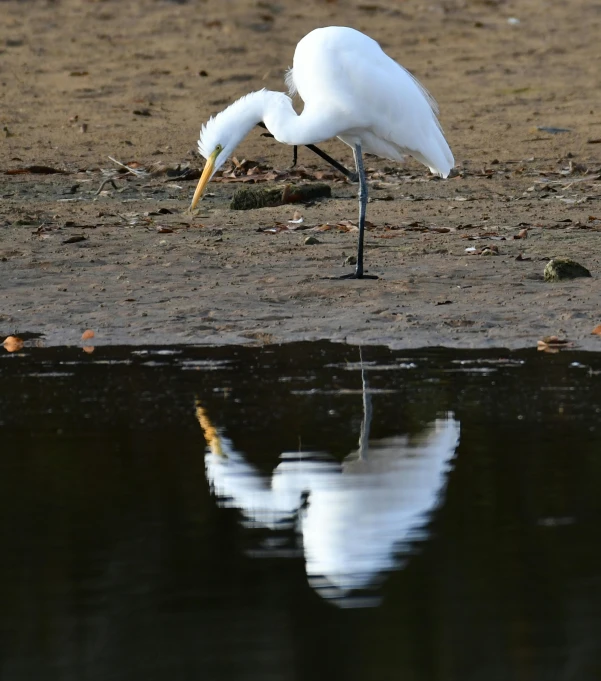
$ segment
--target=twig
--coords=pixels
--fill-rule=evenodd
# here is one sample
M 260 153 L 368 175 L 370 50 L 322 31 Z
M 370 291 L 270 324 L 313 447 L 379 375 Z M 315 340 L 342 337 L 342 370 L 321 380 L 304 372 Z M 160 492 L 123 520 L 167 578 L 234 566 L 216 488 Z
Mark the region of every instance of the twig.
M 116 164 L 136 176 L 141 177 L 147 174 L 146 171 L 142 171 L 134 169 L 118 161 L 112 157 L 108 156 L 109 159 Z
M 114 178 L 110 177 L 109 177 L 102 182 L 99 188 L 95 194 L 95 196 L 98 196 L 103 190 L 106 185 L 110 183 L 113 187 L 115 190 L 119 190 L 114 181 Z

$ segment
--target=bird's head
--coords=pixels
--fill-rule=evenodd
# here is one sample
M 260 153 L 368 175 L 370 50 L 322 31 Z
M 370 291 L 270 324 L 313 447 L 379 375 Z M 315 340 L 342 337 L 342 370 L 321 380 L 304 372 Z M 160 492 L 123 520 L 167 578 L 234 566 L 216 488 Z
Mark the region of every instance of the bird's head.
M 198 184 L 189 210 L 193 210 L 204 191 L 206 186 L 216 172 L 223 164 L 227 159 L 235 147 L 230 141 L 228 144 L 228 137 L 223 134 L 215 134 L 218 130 L 211 130 L 216 127 L 213 124 L 218 121 L 218 117 L 210 119 L 201 129 L 198 145 L 200 154 L 205 158 L 206 162 Z
M 263 91 L 247 95 L 236 101 L 224 110 L 208 120 L 201 128 L 198 143 L 199 152 L 207 160 L 195 192 L 190 208 L 193 210 L 215 172 L 222 166 L 249 131 L 261 118 L 257 103 Z

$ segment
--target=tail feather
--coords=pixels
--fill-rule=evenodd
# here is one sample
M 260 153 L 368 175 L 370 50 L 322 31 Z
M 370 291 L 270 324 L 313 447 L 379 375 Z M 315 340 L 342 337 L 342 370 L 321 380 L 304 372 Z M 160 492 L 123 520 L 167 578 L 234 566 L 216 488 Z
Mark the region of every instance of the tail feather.
M 440 176 L 446 178 L 455 164 L 454 158 L 450 148 L 445 138 L 441 128 L 438 126 L 432 129 L 430 139 L 426 149 L 419 152 L 411 150 L 411 155 L 417 160 L 430 168 L 431 172 Z

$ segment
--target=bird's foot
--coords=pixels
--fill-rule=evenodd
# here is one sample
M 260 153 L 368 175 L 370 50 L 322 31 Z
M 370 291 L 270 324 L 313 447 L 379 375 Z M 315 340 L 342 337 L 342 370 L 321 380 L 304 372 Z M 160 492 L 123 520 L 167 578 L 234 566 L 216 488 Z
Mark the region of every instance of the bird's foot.
M 369 275 L 369 274 L 353 272 L 348 274 L 342 275 L 338 277 L 332 277 L 335 279 L 372 279 L 376 280 L 380 278 L 375 275 Z

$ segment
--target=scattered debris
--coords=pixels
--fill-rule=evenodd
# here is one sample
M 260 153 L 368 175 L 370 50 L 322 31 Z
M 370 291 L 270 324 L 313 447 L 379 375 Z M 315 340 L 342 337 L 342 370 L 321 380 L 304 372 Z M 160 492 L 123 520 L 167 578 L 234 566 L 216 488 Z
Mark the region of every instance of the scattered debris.
M 140 165 L 131 161 L 129 165 L 124 164 L 112 157 L 108 156 L 109 160 L 110 160 L 116 164 L 126 172 L 128 172 L 138 177 L 144 177 L 148 175 L 147 169 L 134 167 L 135 166 Z
M 557 127 L 549 126 L 536 126 L 538 131 L 546 132 L 550 134 L 557 134 L 570 132 L 573 130 L 566 128 Z
M 321 243 L 316 237 L 312 236 L 307 236 L 304 242 L 305 245 L 316 245 Z
M 104 188 L 107 184 L 111 184 L 113 188 L 113 189 L 118 190 L 118 188 L 114 181 L 115 177 L 111 177 L 104 179 L 96 193 L 95 191 L 95 196 L 98 196 L 104 189 Z
M 500 254 L 498 246 L 494 245 L 486 245 L 479 249 L 475 247 L 469 247 L 465 249 L 465 253 L 469 255 L 496 256 Z
M 81 242 L 87 240 L 87 239 L 88 238 L 83 235 L 74 235 L 62 241 L 63 244 L 69 244 Z
M 582 277 L 590 277 L 592 276 L 589 270 L 573 260 L 569 258 L 554 258 L 548 262 L 544 269 L 544 280 L 550 282 L 554 282 Z
M 547 336 L 537 342 L 537 350 L 539 351 L 556 354 L 562 349 L 573 347 L 573 343 L 572 343 L 566 339 L 561 339 L 556 336 Z

